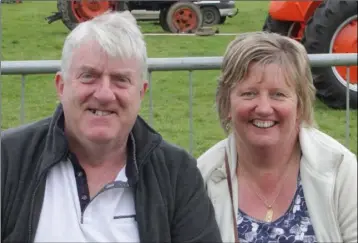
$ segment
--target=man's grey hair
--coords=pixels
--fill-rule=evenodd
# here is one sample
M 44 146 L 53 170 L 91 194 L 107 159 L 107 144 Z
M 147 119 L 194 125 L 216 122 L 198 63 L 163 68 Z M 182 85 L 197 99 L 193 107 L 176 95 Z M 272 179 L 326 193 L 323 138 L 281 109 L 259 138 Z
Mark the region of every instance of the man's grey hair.
M 229 133 L 231 129 L 231 122 L 228 116 L 230 111 L 230 95 L 235 86 L 240 84 L 247 76 L 250 64 L 256 63 L 263 65 L 274 63 L 279 65 L 283 71 L 287 82 L 295 88 L 298 100 L 298 104 L 302 125 L 312 126 L 316 126 L 314 118 L 314 109 L 313 111 L 316 90 L 314 86 L 308 55 L 303 45 L 297 41 L 285 36 L 274 33 L 260 32 L 253 32 L 240 35 L 229 44 L 224 55 L 216 96 L 216 103 L 221 125 L 226 133 Z
M 146 44 L 144 40 L 143 35 L 135 19 L 130 12 L 127 11 L 123 12 L 107 12 L 92 19 L 77 25 L 67 37 L 65 40 L 62 52 L 61 65 L 61 73 L 66 80 L 67 73 L 71 64 L 73 51 L 77 48 L 89 41 L 94 41 L 99 44 L 102 49 L 110 56 L 123 59 L 134 58 L 140 62 L 141 74 L 141 78 L 144 78 L 147 72 L 147 55 Z

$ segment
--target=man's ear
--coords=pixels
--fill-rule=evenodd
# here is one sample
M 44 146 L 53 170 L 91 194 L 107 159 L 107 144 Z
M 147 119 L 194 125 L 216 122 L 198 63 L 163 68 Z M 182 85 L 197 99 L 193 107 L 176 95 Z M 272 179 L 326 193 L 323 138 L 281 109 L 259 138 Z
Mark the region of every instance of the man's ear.
M 55 84 L 58 98 L 60 99 L 58 100 L 62 100 L 62 96 L 64 87 L 64 82 L 61 72 L 57 72 L 55 76 Z
M 148 81 L 146 80 L 141 81 L 143 82 L 142 85 L 140 92 L 140 96 L 142 100 L 143 99 L 148 87 Z

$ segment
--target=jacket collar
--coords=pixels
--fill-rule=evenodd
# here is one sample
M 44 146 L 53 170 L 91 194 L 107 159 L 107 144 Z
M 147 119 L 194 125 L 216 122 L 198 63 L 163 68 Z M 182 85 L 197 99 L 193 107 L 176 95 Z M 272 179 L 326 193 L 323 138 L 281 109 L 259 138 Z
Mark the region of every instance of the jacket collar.
M 160 143 L 162 140 L 162 136 L 153 129 L 139 116 L 138 116 L 132 129 L 129 138 L 128 145 L 129 157 L 131 157 L 126 167 L 126 174 L 128 178 L 128 183 L 132 186 L 136 183 L 139 177 L 139 173 L 140 169 L 147 160 L 148 157 L 152 152 Z M 64 122 L 65 118 L 62 106 L 60 103 L 56 109 L 51 119 L 51 120 L 46 138 L 45 145 L 42 156 L 42 162 L 40 165 L 40 176 L 49 170 L 54 165 L 62 161 L 69 154 L 67 138 L 64 133 Z
M 342 161 L 344 156 L 342 151 L 347 149 L 345 147 L 326 134 L 322 132 L 315 128 L 311 128 L 302 126 L 300 130 L 299 137 L 300 144 L 303 158 L 300 162 L 309 167 L 309 169 L 315 171 L 323 176 L 332 173 Z

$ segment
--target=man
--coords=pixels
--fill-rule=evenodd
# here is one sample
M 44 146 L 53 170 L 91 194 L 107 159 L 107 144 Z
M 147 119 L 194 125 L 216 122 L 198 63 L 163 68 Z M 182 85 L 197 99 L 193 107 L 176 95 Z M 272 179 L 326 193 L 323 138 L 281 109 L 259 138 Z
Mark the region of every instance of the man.
M 196 166 L 196 161 L 182 149 L 169 144 L 155 131 L 146 124 L 138 115 L 147 86 L 143 76 L 146 72 L 147 55 L 143 37 L 134 19 L 129 13 L 107 13 L 79 25 L 66 38 L 62 54 L 61 70 L 56 74 L 55 83 L 60 103 L 52 117 L 30 124 L 5 131 L 2 135 L 1 157 L 2 161 L 1 176 L 2 242 L 183 242 L 220 242 L 221 240 L 212 205 L 206 193 L 201 176 Z

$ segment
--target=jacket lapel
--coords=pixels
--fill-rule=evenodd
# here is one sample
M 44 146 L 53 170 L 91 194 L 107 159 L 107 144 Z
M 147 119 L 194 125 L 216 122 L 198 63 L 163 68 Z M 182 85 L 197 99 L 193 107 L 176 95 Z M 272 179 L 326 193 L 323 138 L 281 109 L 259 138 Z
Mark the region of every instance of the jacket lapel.
M 228 156 L 228 160 L 230 168 L 232 183 L 233 195 L 235 214 L 236 216 L 238 213 L 238 187 L 236 173 L 236 167 L 237 155 L 234 136 L 231 134 L 225 141 L 225 147 L 221 148 L 223 149 L 220 154 L 223 158 L 215 160 L 221 163 L 210 168 L 215 168 L 212 172 L 207 174 L 211 176 L 207 183 L 208 193 L 212 201 L 215 211 L 217 221 L 221 229 L 225 229 L 221 233 L 222 238 L 223 242 L 234 242 L 235 240 L 233 227 L 234 223 L 232 219 L 231 207 L 232 208 L 230 197 L 224 196 L 222 195 L 230 195 L 227 181 L 227 177 L 224 160 L 224 153 L 226 152 Z
M 335 210 L 333 195 L 336 177 L 335 175 L 337 168 L 342 160 L 342 155 L 335 152 L 322 144 L 315 136 L 315 134 L 320 131 L 306 128 L 302 128 L 299 136 L 302 153 L 301 165 L 300 165 L 302 184 L 309 214 L 318 240 L 321 242 L 332 242 L 332 239 L 336 239 L 336 243 L 342 241 L 340 234 L 335 226 L 337 224 L 337 220 L 334 214 Z

